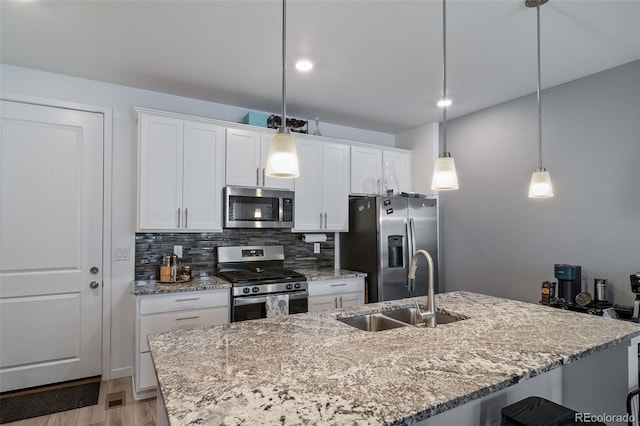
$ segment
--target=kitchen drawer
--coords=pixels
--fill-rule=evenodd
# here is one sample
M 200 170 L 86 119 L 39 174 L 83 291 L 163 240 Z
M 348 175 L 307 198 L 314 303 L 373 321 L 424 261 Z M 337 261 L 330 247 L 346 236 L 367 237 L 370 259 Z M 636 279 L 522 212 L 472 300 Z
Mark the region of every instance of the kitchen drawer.
M 223 290 L 186 292 L 161 295 L 143 296 L 139 297 L 139 314 L 143 315 L 147 314 L 176 311 L 198 309 L 221 306 L 229 306 L 230 289 Z
M 319 281 L 309 281 L 308 291 L 310 296 L 356 292 L 364 291 L 364 278 L 358 277 L 354 278 Z
M 345 293 L 338 296 L 338 303 L 340 308 L 360 306 L 364 304 L 364 291 L 358 291 L 351 293 Z
M 175 312 L 142 316 L 139 317 L 139 329 L 138 344 L 139 352 L 144 352 L 149 351 L 147 339 L 147 334 L 152 334 L 177 330 L 196 327 L 202 327 L 229 323 L 229 307 L 219 307 L 206 309 Z
M 139 360 L 137 374 L 137 379 L 136 388 L 140 390 L 157 386 L 157 382 L 154 368 L 151 356 L 149 352 L 143 353 L 138 353 Z

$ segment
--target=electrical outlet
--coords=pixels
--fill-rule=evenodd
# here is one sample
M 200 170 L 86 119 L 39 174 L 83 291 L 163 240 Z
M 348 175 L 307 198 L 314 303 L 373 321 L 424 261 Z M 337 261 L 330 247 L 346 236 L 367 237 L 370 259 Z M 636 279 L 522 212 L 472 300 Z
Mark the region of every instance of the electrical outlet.
M 129 260 L 129 248 L 115 248 L 114 259 L 116 261 L 125 261 Z
M 183 257 L 183 247 L 180 245 L 176 245 L 173 248 L 174 255 L 175 253 L 179 259 Z
M 314 243 L 314 253 L 316 254 L 320 253 L 320 243 Z

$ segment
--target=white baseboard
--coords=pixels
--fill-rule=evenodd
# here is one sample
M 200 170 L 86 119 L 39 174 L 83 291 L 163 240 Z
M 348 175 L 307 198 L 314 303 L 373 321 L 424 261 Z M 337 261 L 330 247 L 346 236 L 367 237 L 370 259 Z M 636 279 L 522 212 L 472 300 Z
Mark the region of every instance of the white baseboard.
M 110 380 L 126 377 L 132 376 L 133 374 L 133 367 L 123 367 L 125 368 L 112 369 L 110 373 Z

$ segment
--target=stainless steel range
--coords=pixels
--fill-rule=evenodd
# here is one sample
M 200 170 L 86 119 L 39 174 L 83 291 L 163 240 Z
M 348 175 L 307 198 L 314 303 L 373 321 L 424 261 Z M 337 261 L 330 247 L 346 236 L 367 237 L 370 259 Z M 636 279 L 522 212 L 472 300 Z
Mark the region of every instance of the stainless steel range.
M 236 246 L 218 247 L 217 251 L 218 257 L 217 274 L 232 283 L 232 296 L 231 300 L 232 312 L 231 318 L 232 322 L 262 318 L 267 316 L 267 303 L 269 298 L 286 294 L 288 299 L 289 314 L 302 313 L 308 311 L 308 288 L 305 276 L 292 270 L 284 268 L 284 253 L 283 246 Z

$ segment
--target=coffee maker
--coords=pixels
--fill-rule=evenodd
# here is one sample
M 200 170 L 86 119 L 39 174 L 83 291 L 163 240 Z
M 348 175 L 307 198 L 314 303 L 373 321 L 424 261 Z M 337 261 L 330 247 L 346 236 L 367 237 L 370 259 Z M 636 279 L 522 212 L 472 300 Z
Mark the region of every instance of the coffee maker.
M 556 279 L 558 279 L 557 292 L 557 297 L 564 299 L 566 305 L 572 306 L 576 305 L 576 296 L 582 291 L 581 274 L 581 266 L 565 264 L 554 264 L 554 274 Z

